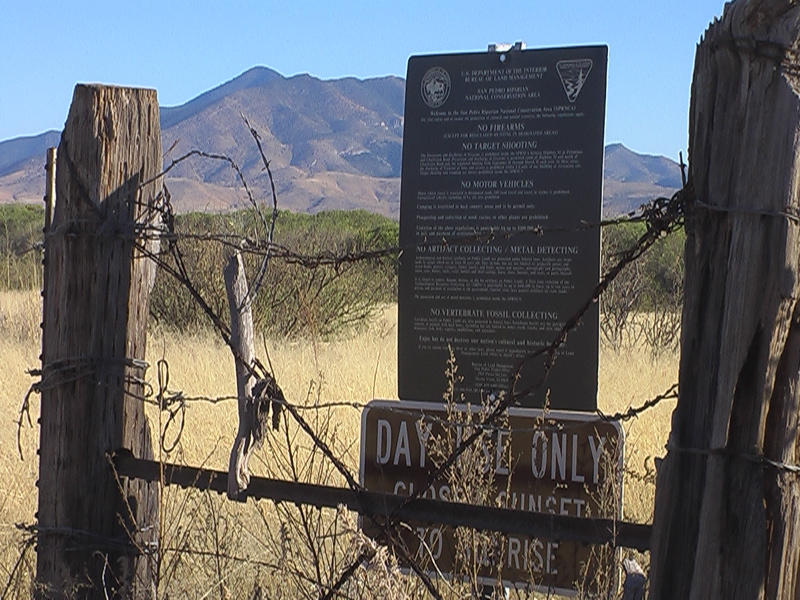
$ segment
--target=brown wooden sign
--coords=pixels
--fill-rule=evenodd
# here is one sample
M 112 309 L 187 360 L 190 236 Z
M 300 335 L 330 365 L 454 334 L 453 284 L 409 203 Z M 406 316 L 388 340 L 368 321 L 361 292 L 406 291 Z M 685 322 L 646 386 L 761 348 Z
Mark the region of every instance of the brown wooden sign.
M 449 475 L 430 482 L 430 476 L 464 438 L 473 432 L 482 412 L 475 406 L 396 401 L 372 401 L 362 413 L 360 476 L 365 489 L 408 496 L 423 491 L 424 498 L 512 508 L 528 511 L 579 517 L 620 518 L 622 501 L 621 477 L 623 433 L 619 424 L 602 421 L 595 414 L 512 408 L 502 426 L 487 428 L 479 442 L 461 456 Z M 486 534 L 476 536 L 475 531 L 413 524 L 400 532 L 412 555 L 432 573 L 457 577 L 476 570 L 483 582 L 491 584 L 501 579 L 507 585 L 571 591 L 590 585 L 596 572 L 614 572 L 612 550 L 580 543 L 515 535 Z M 364 532 L 376 536 L 377 532 L 365 524 Z

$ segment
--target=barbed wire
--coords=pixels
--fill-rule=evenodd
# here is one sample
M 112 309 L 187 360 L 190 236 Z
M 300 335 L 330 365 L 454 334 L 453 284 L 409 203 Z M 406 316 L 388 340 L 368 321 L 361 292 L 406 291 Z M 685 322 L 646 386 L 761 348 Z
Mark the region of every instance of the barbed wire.
M 175 258 L 176 267 L 173 267 L 163 260 L 159 253 L 151 252 L 147 245 L 137 241 L 136 246 L 142 254 L 149 257 L 179 281 L 190 293 L 206 314 L 233 354 L 252 376 L 259 380 L 268 377 L 275 379 L 258 359 L 254 359 L 252 365 L 243 360 L 231 337 L 231 330 L 215 312 L 192 283 L 178 244 L 173 242 L 170 247 L 171 255 Z M 349 488 L 358 496 L 364 489 L 346 466 L 332 451 L 328 445 L 314 430 L 290 402 L 282 405 L 302 430 L 308 435 L 315 445 L 333 465 L 344 478 Z M 415 564 L 414 560 L 396 537 L 393 526 L 387 521 L 380 521 L 373 515 L 367 513 L 367 516 L 380 532 L 385 541 L 399 553 L 406 560 L 429 591 L 436 599 L 441 597 L 427 574 Z
M 169 376 L 168 363 L 159 361 L 158 366 L 158 389 L 155 402 L 160 408 L 170 410 L 170 415 L 161 437 L 162 448 L 168 451 L 172 450 L 176 447 L 183 429 L 184 420 L 182 416 L 188 399 L 180 392 L 173 392 L 169 390 Z M 598 421 L 606 421 L 611 420 L 616 416 L 626 420 L 634 417 L 666 398 L 675 394 L 672 387 L 671 390 L 635 409 L 631 408 L 623 414 L 617 415 L 604 415 L 598 412 Z M 402 545 L 393 532 L 397 524 L 390 519 L 384 522 L 378 523 L 383 533 L 381 537 L 397 551 Z M 404 560 L 420 578 L 434 597 L 440 597 L 428 575 L 416 563 L 411 557 L 406 555 Z M 181 414 L 181 423 L 178 435 L 169 447 L 165 443 L 166 436 L 170 423 Z M 305 427 L 306 432 L 311 436 L 314 443 L 329 458 L 334 458 L 333 452 L 318 438 L 310 428 Z M 302 428 L 303 419 L 298 418 L 299 411 L 312 409 L 317 411 L 320 407 L 295 407 L 284 401 L 285 406 Z M 342 585 L 354 573 L 357 566 L 355 563 L 342 572 Z M 491 426 L 491 422 L 479 425 L 479 429 L 485 429 Z M 347 482 L 355 490 L 360 489 L 354 486 L 354 479 Z M 60 368 L 68 371 L 68 365 L 62 364 Z M 336 467 L 347 478 L 342 467 Z M 179 406 L 176 411 L 169 408 L 175 405 Z M 356 403 L 357 408 L 364 407 Z M 404 550 L 399 550 L 402 555 Z M 216 319 L 218 323 L 222 320 Z
M 734 451 L 728 448 L 723 447 L 707 448 L 694 448 L 678 446 L 672 443 L 668 443 L 665 449 L 669 452 L 707 457 L 710 456 L 718 456 L 739 459 L 754 463 L 766 468 L 770 468 L 798 475 L 800 475 L 800 465 L 782 462 L 771 459 L 764 455 L 760 455 Z
M 585 302 L 562 327 L 551 343 L 525 356 L 511 375 L 508 389 L 473 426 L 476 431 L 462 441 L 435 473 L 431 474 L 431 480 L 445 476 L 451 466 L 485 431 L 512 431 L 502 425 L 501 420 L 507 410 L 543 386 L 568 335 L 626 266 L 638 259 L 662 237 L 683 226 L 686 202 L 700 209 L 773 216 L 800 222 L 800 215 L 787 211 L 764 211 L 715 207 L 695 198 L 684 180 L 684 186 L 671 198 L 657 198 L 637 211 L 615 219 L 581 223 L 572 227 L 540 227 L 477 230 L 473 233 L 414 242 L 413 247 L 426 248 L 473 244 L 489 244 L 522 236 L 540 236 L 557 232 L 571 232 L 630 223 L 645 223 L 645 231 L 631 248 L 619 254 L 616 262 L 606 273 Z M 105 230 L 93 235 L 136 240 L 138 251 L 153 260 L 187 289 L 236 357 L 237 352 L 230 339 L 230 330 L 193 283 L 179 244 L 186 241 L 211 242 L 233 248 L 262 259 L 251 286 L 250 301 L 254 299 L 262 284 L 270 258 L 309 269 L 332 267 L 337 274 L 344 266 L 366 261 L 395 258 L 413 246 L 350 249 L 342 252 L 325 251 L 314 253 L 300 252 L 274 242 L 273 235 L 278 213 L 275 185 L 257 133 L 244 116 L 243 117 L 256 143 L 269 178 L 273 201 L 272 219 L 268 222 L 254 197 L 239 166 L 227 156 L 194 150 L 176 159 L 160 174 L 145 182 L 142 186 L 161 180 L 181 162 L 196 157 L 227 162 L 239 178 L 264 230 L 264 238 L 258 238 L 237 234 L 178 232 L 169 192 L 163 183 L 159 204 L 160 224 L 149 223 L 128 231 Z M 157 362 L 156 389 L 141 376 L 130 375 L 129 369 L 147 370 L 147 364 L 123 364 L 126 374 L 123 381 L 149 385 L 139 399 L 170 413 L 160 433 L 162 449 L 168 454 L 176 449 L 184 429 L 186 405 L 191 402 L 218 403 L 238 399 L 234 396 L 191 396 L 169 388 L 169 363 L 163 358 Z M 29 388 L 19 414 L 17 444 L 21 456 L 20 432 L 25 417 L 31 428 L 30 397 L 34 393 L 92 375 L 98 359 L 73 357 L 28 372 L 41 378 Z M 328 402 L 305 406 L 284 400 L 280 401 L 292 417 L 344 477 L 354 492 L 363 489 L 345 466 L 302 416 L 302 412 L 350 408 L 363 411 L 369 404 L 356 402 Z M 774 61 L 792 76 L 800 75 L 796 49 L 752 39 L 730 38 L 718 42 L 720 47 L 727 46 Z M 800 466 L 773 460 L 761 455 L 733 452 L 726 448 L 683 448 L 668 443 L 666 451 L 701 456 L 721 456 L 746 460 L 765 467 L 800 475 Z M 635 407 L 609 415 L 597 410 L 595 422 L 623 422 L 635 419 L 665 401 L 678 398 L 678 384 L 673 384 L 664 392 Z M 523 367 L 534 360 L 542 360 L 544 372 L 538 380 L 521 389 L 517 389 Z M 359 565 L 370 557 L 362 552 L 326 592 L 325 597 L 331 597 L 352 577 Z M 40 535 L 64 535 L 83 538 L 94 534 L 72 530 L 31 526 L 26 529 L 33 539 Z M 413 559 L 406 557 L 434 597 L 441 597 L 430 580 Z M 381 529 L 393 547 L 403 549 L 394 536 L 395 524 L 390 518 Z M 224 556 L 231 560 L 249 562 L 273 569 L 279 566 L 258 559 Z M 254 377 L 271 373 L 259 361 L 250 367 Z M 206 555 L 211 554 L 184 548 L 162 548 L 161 551 Z M 148 249 L 146 241 L 161 241 L 167 247 L 154 253 Z M 57 229 L 45 235 L 81 235 L 72 230 Z M 179 428 L 171 443 L 166 445 L 166 435 L 172 426 Z M 85 185 L 78 179 L 78 185 L 87 202 L 91 200 Z M 397 407 L 388 410 L 416 416 L 418 412 Z M 453 422 L 433 416 L 425 416 L 433 421 L 452 426 Z M 408 503 L 425 492 L 425 486 L 407 499 Z M 70 170 L 76 171 L 66 151 L 66 164 Z M 163 259 L 170 255 L 174 265 Z M 105 539 L 105 543 L 120 541 Z
M 426 250 L 479 244 L 485 245 L 527 236 L 542 236 L 554 233 L 574 233 L 592 229 L 642 223 L 647 225 L 650 218 L 646 211 L 670 201 L 666 198 L 657 198 L 651 203 L 620 217 L 592 222 L 584 222 L 574 227 L 551 227 L 539 226 L 504 229 L 491 228 L 477 229 L 473 233 L 426 239 L 410 244 L 341 251 L 323 251 L 314 253 L 300 252 L 270 239 L 265 241 L 242 234 L 232 233 L 200 233 L 188 231 L 177 231 L 176 218 L 170 203 L 166 202 L 160 210 L 165 226 L 151 225 L 138 226 L 130 231 L 105 230 L 101 232 L 81 233 L 81 236 L 140 241 L 159 241 L 165 244 L 168 250 L 161 253 L 167 254 L 172 245 L 182 241 L 214 242 L 223 247 L 239 249 L 242 253 L 263 259 L 255 280 L 261 282 L 266 272 L 264 265 L 270 258 L 308 269 L 330 266 L 336 271 L 347 265 L 384 259 L 396 259 L 411 248 Z M 18 257 L 32 251 L 44 249 L 42 242 L 36 242 L 29 247 L 15 252 Z M 56 228 L 44 235 L 48 237 L 60 235 L 76 235 L 75 233 Z M 168 198 L 169 194 L 165 185 L 163 197 Z M 198 156 L 213 156 L 198 152 Z M 187 157 L 196 155 L 191 153 Z
M 556 353 L 589 308 L 627 265 L 641 257 L 657 240 L 682 226 L 685 202 L 690 192 L 686 186 L 670 198 L 658 198 L 623 217 L 591 223 L 583 222 L 571 227 L 531 227 L 476 230 L 468 234 L 420 240 L 409 246 L 350 248 L 338 252 L 330 251 L 303 253 L 275 243 L 273 237 L 275 223 L 278 213 L 274 182 L 256 132 L 244 119 L 256 142 L 269 177 L 273 196 L 273 210 L 271 224 L 265 219 L 238 165 L 228 157 L 194 150 L 176 159 L 160 174 L 140 185 L 148 185 L 161 178 L 183 161 L 196 157 L 227 162 L 236 173 L 243 186 L 264 230 L 264 238 L 258 238 L 232 233 L 204 233 L 178 232 L 169 191 L 164 183 L 154 203 L 147 205 L 144 222 L 131 229 L 102 228 L 98 233 L 87 234 L 77 231 L 74 223 L 51 230 L 45 235 L 94 235 L 132 240 L 141 255 L 151 259 L 186 290 L 236 357 L 241 358 L 231 339 L 230 327 L 213 309 L 194 283 L 181 247 L 184 241 L 213 242 L 262 258 L 254 284 L 256 293 L 270 259 L 278 259 L 308 269 L 331 267 L 338 276 L 347 265 L 401 256 L 405 249 L 492 243 L 511 240 L 517 236 L 542 236 L 550 233 L 578 231 L 627 223 L 644 223 L 645 231 L 631 248 L 619 254 L 616 263 L 603 277 L 585 303 L 562 327 L 557 337 L 547 346 L 525 356 L 511 377 L 508 391 L 479 422 L 471 424 L 475 429 L 429 477 L 429 484 L 443 476 L 464 452 L 488 430 L 497 426 L 505 411 L 543 385 L 556 359 Z M 170 413 L 160 434 L 161 449 L 169 453 L 177 447 L 184 429 L 186 403 L 202 398 L 189 398 L 182 393 L 169 390 L 169 364 L 162 360 L 157 363 L 157 391 L 150 387 L 140 400 L 154 403 Z M 282 406 L 345 480 L 349 488 L 357 495 L 364 490 L 347 467 L 301 415 L 305 410 L 320 410 L 320 406 L 299 406 L 284 400 Z M 397 536 L 398 521 L 394 516 L 380 521 L 367 512 L 367 516 L 379 530 L 381 539 L 395 550 L 435 598 L 441 597 L 429 576 L 416 562 Z M 40 383 L 31 390 L 40 391 L 49 385 L 62 385 L 66 376 L 79 377 L 90 376 L 91 369 L 75 373 L 75 365 L 86 359 L 78 357 L 75 364 L 66 363 L 42 366 Z M 517 390 L 516 386 L 522 366 L 540 357 L 544 358 L 544 376 L 526 389 Z M 598 422 L 631 419 L 676 394 L 674 385 L 670 390 L 638 407 L 617 415 L 604 415 L 598 411 Z M 252 365 L 246 365 L 252 376 L 261 379 L 272 374 L 257 358 Z M 339 580 L 344 584 L 355 571 L 357 563 L 343 570 Z M 178 428 L 170 444 L 166 444 L 166 435 L 172 425 Z M 406 504 L 421 496 L 427 488 L 423 486 L 406 500 Z M 150 242 L 161 242 L 161 249 L 155 250 Z M 26 400 L 24 412 L 30 421 L 29 406 Z M 76 170 L 67 155 L 67 167 Z M 357 403 L 347 403 L 355 408 L 365 408 Z M 141 384 L 142 378 L 136 377 L 135 382 Z M 59 376 L 54 382 L 47 378 Z
M 229 395 L 212 397 L 203 395 L 191 396 L 181 392 L 168 389 L 168 363 L 164 358 L 158 360 L 159 372 L 159 387 L 156 401 L 147 396 L 139 398 L 144 402 L 157 405 L 167 410 L 174 402 L 184 406 L 192 402 L 216 404 L 223 402 L 236 401 L 238 397 Z M 667 400 L 674 400 L 678 398 L 678 384 L 674 383 L 668 389 L 637 406 L 632 406 L 624 411 L 619 411 L 612 414 L 605 414 L 599 408 L 594 411 L 596 418 L 581 421 L 576 427 L 582 427 L 611 422 L 625 422 L 637 418 L 643 413 Z M 419 407 L 405 408 L 401 406 L 381 405 L 381 410 L 398 415 L 417 418 L 421 413 L 426 422 L 434 423 L 446 428 L 454 428 L 462 425 L 454 423 L 446 418 L 436 416 L 437 410 L 428 408 L 425 403 L 419 403 Z M 562 430 L 569 430 L 571 425 L 565 424 L 549 425 L 549 410 L 546 406 L 542 411 L 543 424 L 535 427 L 506 427 L 501 424 L 480 423 L 475 425 L 484 431 L 506 433 L 517 432 L 526 433 L 555 428 Z M 299 412 L 324 411 L 345 408 L 363 411 L 370 408 L 370 402 L 348 401 L 337 401 L 333 402 L 317 402 L 305 405 L 294 403 L 293 408 Z M 284 406 L 290 403 L 285 399 L 275 399 L 275 402 Z M 475 405 L 472 412 L 478 412 L 481 408 Z M 166 379 L 161 375 L 166 372 Z M 442 410 L 447 405 L 441 404 Z
M 22 541 L 22 548 L 16 561 L 9 573 L 7 581 L 2 593 L 0 596 L 0 600 L 5 600 L 9 595 L 15 578 L 18 572 L 22 567 L 28 552 L 35 547 L 36 541 L 35 536 L 29 535 Z M 25 525 L 21 524 L 16 524 L 16 530 L 25 531 Z
M 491 411 L 485 418 L 484 423 L 490 425 L 499 421 L 510 407 L 542 387 L 555 363 L 557 352 L 566 341 L 568 335 L 579 323 L 583 316 L 627 265 L 639 258 L 663 236 L 676 230 L 682 226 L 684 218 L 684 210 L 687 197 L 692 195 L 691 188 L 684 187 L 673 195 L 670 200 L 656 199 L 643 207 L 643 213 L 648 216 L 646 223 L 646 229 L 633 246 L 621 253 L 616 263 L 606 273 L 595 287 L 589 299 L 564 323 L 555 339 L 548 345 L 523 357 L 511 377 L 509 388 L 504 397 L 498 401 Z M 407 498 L 405 505 L 420 497 L 431 484 L 445 476 L 463 454 L 483 435 L 479 427 L 460 442 L 448 458 L 436 469 L 429 474 L 425 484 Z M 538 380 L 521 390 L 515 388 L 521 376 L 522 368 L 538 357 L 544 357 L 543 374 Z

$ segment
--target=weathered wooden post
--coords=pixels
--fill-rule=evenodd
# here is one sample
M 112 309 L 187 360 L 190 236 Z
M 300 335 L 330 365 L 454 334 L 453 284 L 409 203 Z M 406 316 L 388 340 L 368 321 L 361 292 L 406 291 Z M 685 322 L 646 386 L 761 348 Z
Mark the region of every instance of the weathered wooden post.
M 49 232 L 52 222 L 53 214 L 56 198 L 56 183 L 55 176 L 57 149 L 48 147 L 46 163 L 46 190 L 44 198 L 45 205 L 44 226 L 44 233 Z
M 234 354 L 237 385 L 238 409 L 238 429 L 230 455 L 227 494 L 230 499 L 238 499 L 248 486 L 250 477 L 248 469 L 249 458 L 255 448 L 251 433 L 254 425 L 252 412 L 248 410 L 248 399 L 252 398 L 253 387 L 256 381 L 253 372 L 255 358 L 252 308 L 248 292 L 248 286 L 241 252 L 237 250 L 227 255 L 227 262 L 223 272 L 224 276 L 231 317 L 231 348 Z
M 156 91 L 78 84 L 58 150 L 57 167 L 57 200 L 53 220 L 46 237 L 38 523 L 37 598 L 153 598 L 153 569 L 159 519 L 153 485 L 132 481 L 117 481 L 106 455 L 119 448 L 129 448 L 137 457 L 152 458 L 151 438 L 142 403 L 148 294 L 154 275 L 154 264 L 143 256 L 140 246 L 153 247 L 157 240 L 144 241 L 142 229 L 157 222 L 158 180 L 142 185 L 158 175 L 162 164 L 159 113 Z
M 726 5 L 723 17 L 711 25 L 697 49 L 690 116 L 691 183 L 695 198 L 687 204 L 686 287 L 682 326 L 679 402 L 673 416 L 668 452 L 658 474 L 650 575 L 650 600 L 800 599 L 798 564 L 800 548 L 800 493 L 798 425 L 800 362 L 800 116 L 798 45 L 800 41 L 800 6 L 790 0 L 738 0 Z

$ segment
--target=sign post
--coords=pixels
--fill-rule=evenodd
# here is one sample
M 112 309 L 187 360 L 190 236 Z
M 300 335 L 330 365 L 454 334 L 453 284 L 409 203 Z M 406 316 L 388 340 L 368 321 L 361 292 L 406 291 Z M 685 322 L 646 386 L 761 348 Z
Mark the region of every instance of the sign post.
M 534 512 L 594 518 L 621 518 L 622 495 L 621 488 L 623 433 L 619 424 L 601 421 L 593 414 L 512 408 L 504 425 L 488 430 L 475 449 L 456 464 L 449 477 L 431 482 L 430 476 L 480 418 L 479 409 L 473 406 L 394 401 L 372 401 L 362 414 L 360 471 L 363 486 L 368 490 L 407 496 L 421 492 L 425 498 L 454 502 L 474 502 L 477 497 L 485 504 Z M 593 573 L 613 573 L 612 551 L 602 552 L 596 547 L 578 542 L 532 538 L 520 535 L 488 536 L 478 545 L 467 543 L 469 534 L 442 526 L 424 527 L 411 523 L 411 528 L 399 531 L 411 554 L 432 572 L 459 576 L 471 563 L 471 570 L 477 568 L 480 581 L 490 585 L 501 579 L 507 587 L 535 585 L 541 588 L 569 592 L 593 579 Z M 370 528 L 365 522 L 365 533 L 377 536 Z
M 598 227 L 601 211 L 607 46 L 423 56 L 409 59 L 406 92 L 399 240 L 404 248 L 399 271 L 399 324 L 398 357 L 400 399 L 438 400 L 446 388 L 445 365 L 452 348 L 461 378 L 456 394 L 476 403 L 484 396 L 506 390 L 523 357 L 548 344 L 595 287 L 600 269 L 600 232 Z M 556 409 L 594 410 L 596 406 L 600 311 L 594 306 L 561 349 L 545 386 L 524 403 L 542 407 L 549 388 L 549 406 Z M 524 365 L 517 385 L 520 390 L 541 377 L 541 365 Z

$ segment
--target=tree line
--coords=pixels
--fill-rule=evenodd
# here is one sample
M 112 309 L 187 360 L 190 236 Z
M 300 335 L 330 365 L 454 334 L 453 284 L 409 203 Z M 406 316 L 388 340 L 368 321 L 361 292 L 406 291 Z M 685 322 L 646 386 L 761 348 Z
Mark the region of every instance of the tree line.
M 355 262 L 335 264 L 324 261 L 315 268 L 276 256 L 270 262 L 253 306 L 255 327 L 268 336 L 331 336 L 362 324 L 380 306 L 397 300 L 397 257 L 391 254 Z M 663 238 L 654 248 L 623 271 L 601 298 L 601 333 L 604 342 L 616 350 L 643 344 L 655 350 L 674 350 L 678 345 L 683 291 L 683 245 L 685 237 L 682 232 Z M 327 211 L 311 215 L 281 211 L 275 223 L 274 242 L 298 255 L 332 257 L 398 247 L 399 229 L 397 221 L 365 211 Z M 223 255 L 220 243 L 209 243 L 210 236 L 216 240 L 257 239 L 264 234 L 253 211 L 245 210 L 227 213 L 192 213 L 176 216 L 174 226 L 188 279 L 218 315 L 227 315 L 227 301 L 222 277 Z M 35 205 L 10 204 L 0 206 L 0 290 L 29 290 L 41 287 L 41 260 L 43 209 Z M 159 270 L 151 298 L 150 313 L 155 325 L 184 332 L 202 330 L 209 321 L 186 287 L 169 274 Z M 604 228 L 602 238 L 602 267 L 603 271 L 644 232 L 644 223 L 622 223 Z M 244 251 L 249 273 L 257 273 L 261 254 Z M 165 252 L 162 258 L 174 267 L 175 254 Z

